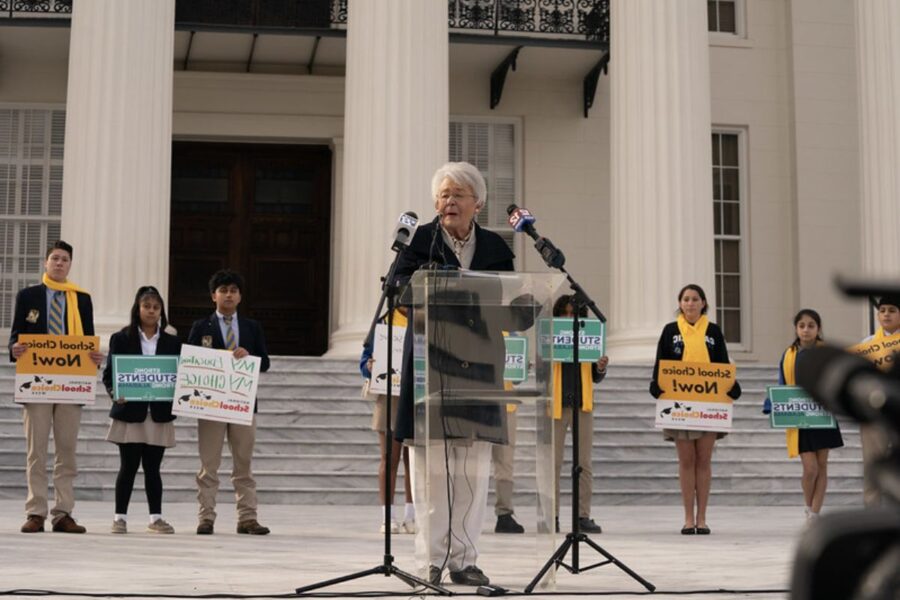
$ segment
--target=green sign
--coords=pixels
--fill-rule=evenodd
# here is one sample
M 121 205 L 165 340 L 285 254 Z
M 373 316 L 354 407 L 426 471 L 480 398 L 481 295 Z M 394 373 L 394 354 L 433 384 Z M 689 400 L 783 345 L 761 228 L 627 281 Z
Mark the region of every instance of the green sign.
M 173 401 L 176 384 L 179 356 L 114 355 L 113 360 L 113 385 L 115 398 L 124 398 L 128 401 Z
M 826 429 L 835 427 L 834 417 L 814 400 L 809 395 L 803 388 L 796 386 L 767 386 L 767 392 L 772 404 L 772 410 L 770 414 L 772 428 Z
M 544 359 L 549 358 L 546 354 L 546 350 L 552 341 L 552 361 L 557 362 L 573 362 L 573 319 L 568 318 L 541 319 L 540 324 L 541 347 Z M 596 319 L 580 319 L 579 330 L 579 362 L 596 362 L 605 354 L 606 334 L 605 324 Z
M 508 381 L 516 383 L 524 381 L 527 377 L 527 338 L 520 336 L 505 336 L 506 354 L 506 362 L 504 374 L 504 381 Z

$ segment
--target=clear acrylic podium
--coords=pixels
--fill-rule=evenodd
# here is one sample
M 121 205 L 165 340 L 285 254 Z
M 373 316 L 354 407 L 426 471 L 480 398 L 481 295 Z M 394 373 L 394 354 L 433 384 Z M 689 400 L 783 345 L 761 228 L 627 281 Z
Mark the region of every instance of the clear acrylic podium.
M 509 415 L 514 410 L 517 415 L 515 486 L 520 521 L 533 503 L 536 508 L 536 520 L 523 520 L 528 534 L 535 533 L 533 546 L 527 536 L 504 536 L 512 547 L 507 551 L 541 560 L 555 548 L 555 486 L 551 384 L 552 336 L 540 335 L 539 320 L 552 318 L 552 305 L 566 280 L 562 274 L 467 271 L 418 271 L 412 278 L 405 299 L 413 308 L 415 407 L 415 436 L 413 448 L 413 483 L 420 530 L 416 540 L 416 560 L 421 573 L 427 577 L 429 565 L 455 571 L 475 563 L 478 535 L 494 513 L 487 501 L 488 476 L 491 471 L 491 444 L 508 444 Z M 545 589 L 555 582 L 555 570 L 550 570 L 539 586 Z M 488 572 L 495 580 L 503 576 Z

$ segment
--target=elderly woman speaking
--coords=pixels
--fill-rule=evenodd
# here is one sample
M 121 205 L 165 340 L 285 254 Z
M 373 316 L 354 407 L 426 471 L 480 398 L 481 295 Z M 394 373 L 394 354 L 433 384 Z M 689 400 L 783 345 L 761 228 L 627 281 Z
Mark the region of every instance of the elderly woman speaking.
M 433 583 L 439 583 L 445 566 L 449 569 L 451 581 L 458 584 L 477 586 L 488 584 L 489 580 L 475 564 L 478 556 L 477 547 L 486 509 L 491 452 L 490 442 L 506 444 L 505 413 L 501 404 L 442 406 L 440 431 L 453 443 L 436 442 L 431 445 L 431 451 L 446 452 L 447 472 L 443 471 L 444 459 L 431 461 L 441 467 L 441 473 L 433 473 L 430 479 L 430 507 L 417 507 L 417 518 L 430 518 L 430 527 L 420 527 L 416 542 L 420 555 L 427 555 L 430 563 L 428 577 Z M 487 187 L 479 170 L 468 162 L 446 163 L 436 171 L 432 180 L 432 188 L 437 216 L 432 222 L 418 228 L 410 245 L 401 255 L 396 275 L 401 282 L 407 280 L 418 269 L 427 265 L 436 268 L 494 271 L 512 271 L 514 255 L 501 237 L 478 226 L 474 218 L 485 205 Z M 408 328 L 405 342 L 401 388 L 396 428 L 396 439 L 411 441 L 414 437 L 414 397 L 412 328 Z M 454 328 L 452 332 L 462 352 L 476 344 L 467 343 L 465 323 L 482 322 L 477 313 L 480 309 L 475 298 L 470 306 L 453 306 L 456 311 L 470 311 L 473 321 L 453 313 Z M 467 373 L 446 373 L 445 385 L 459 392 L 466 384 Z M 499 360 L 504 361 L 500 329 L 495 334 L 482 339 L 481 346 L 489 346 L 499 338 L 501 346 Z M 414 461 L 424 459 L 423 440 L 419 440 L 413 450 Z M 484 365 L 483 375 L 497 372 L 489 363 Z M 420 504 L 427 500 L 418 496 L 414 485 L 414 500 Z M 448 318 L 452 309 L 443 309 Z M 502 374 L 498 380 L 502 389 Z M 450 493 L 445 488 L 449 481 Z

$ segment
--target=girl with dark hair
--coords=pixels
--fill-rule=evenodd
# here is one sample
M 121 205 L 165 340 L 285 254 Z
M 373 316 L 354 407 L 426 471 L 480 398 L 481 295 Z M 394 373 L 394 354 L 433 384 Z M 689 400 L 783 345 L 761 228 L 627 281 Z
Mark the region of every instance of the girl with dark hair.
M 650 391 L 655 399 L 663 393 L 658 383 L 659 360 L 675 360 L 725 364 L 730 363 L 723 334 L 717 325 L 708 321 L 706 314 L 708 306 L 704 290 L 696 284 L 689 284 L 680 290 L 678 297 L 679 306 L 677 320 L 665 326 L 659 340 Z M 709 534 L 710 530 L 706 521 L 706 513 L 711 485 L 711 460 L 716 440 L 728 435 L 723 432 L 708 432 L 691 430 L 663 429 L 664 440 L 675 442 L 678 455 L 680 484 L 684 510 L 684 524 L 681 530 L 682 535 Z M 742 389 L 736 380 L 734 385 L 727 393 L 734 401 L 740 397 Z
M 118 445 L 120 457 L 120 468 L 116 479 L 115 498 L 115 513 L 111 533 L 127 533 L 127 511 L 138 468 L 143 465 L 146 494 L 151 518 L 146 532 L 169 534 L 174 533 L 174 528 L 163 519 L 161 507 L 163 489 L 160 468 L 165 449 L 175 446 L 174 417 L 171 412 L 172 402 L 151 402 L 129 401 L 114 397 L 112 366 L 114 355 L 180 355 L 181 343 L 178 338 L 164 331 L 168 323 L 165 313 L 164 302 L 159 291 L 154 286 L 144 286 L 138 289 L 132 309 L 129 325 L 113 335 L 110 340 L 109 354 L 103 377 L 103 381 L 110 396 L 114 401 L 109 416 L 113 419 L 106 439 Z
M 787 455 L 791 458 L 800 457 L 803 471 L 801 483 L 805 502 L 805 515 L 808 521 L 817 518 L 823 504 L 827 485 L 827 465 L 829 449 L 843 447 L 843 442 L 839 427 L 828 429 L 787 429 L 786 434 Z M 821 336 L 822 324 L 820 315 L 813 309 L 802 309 L 794 316 L 795 339 L 783 354 L 779 366 L 779 385 L 796 385 L 795 370 L 796 360 L 803 351 L 824 343 Z M 767 398 L 763 413 L 771 411 L 771 401 Z
M 585 533 L 601 533 L 603 528 L 591 518 L 591 504 L 593 485 L 592 461 L 591 454 L 593 442 L 593 384 L 601 382 L 606 375 L 608 356 L 603 356 L 595 363 L 553 363 L 553 405 L 556 512 L 556 531 L 559 532 L 560 480 L 563 462 L 566 432 L 572 429 L 574 407 L 579 406 L 579 438 L 578 442 L 579 462 L 582 469 L 579 478 L 579 498 L 574 498 L 573 511 L 578 509 L 579 529 Z M 553 317 L 574 317 L 573 295 L 561 295 L 553 306 Z M 584 319 L 587 315 L 586 307 L 582 307 L 578 315 Z

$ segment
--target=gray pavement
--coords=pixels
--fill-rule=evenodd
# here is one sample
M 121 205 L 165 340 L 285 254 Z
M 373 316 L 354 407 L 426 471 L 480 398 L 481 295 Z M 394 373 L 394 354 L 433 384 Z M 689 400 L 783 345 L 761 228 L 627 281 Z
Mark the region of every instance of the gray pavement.
M 215 536 L 196 536 L 196 506 L 186 503 L 164 505 L 166 519 L 177 529 L 175 535 L 144 534 L 146 502 L 136 493 L 129 521 L 130 534 L 111 535 L 112 503 L 78 502 L 74 517 L 89 529 L 86 535 L 52 533 L 20 534 L 24 501 L 0 500 L 0 595 L 19 588 L 50 590 L 75 598 L 79 594 L 197 595 L 202 594 L 279 595 L 293 592 L 296 587 L 381 564 L 383 552 L 382 536 L 378 533 L 379 507 L 278 505 L 261 507 L 260 521 L 273 529 L 271 536 L 255 537 L 236 534 L 233 505 L 220 505 Z M 594 507 L 593 515 L 605 531 L 591 538 L 659 589 L 653 598 L 785 598 L 786 593 L 717 593 L 686 596 L 663 593 L 692 590 L 776 590 L 787 589 L 795 545 L 803 525 L 802 507 L 710 507 L 711 536 L 680 536 L 680 508 L 674 506 Z M 488 516 L 478 564 L 497 585 L 522 591 L 550 553 L 535 550 L 534 535 L 497 535 L 492 532 L 493 516 Z M 556 593 L 605 593 L 611 598 L 632 598 L 644 588 L 612 564 L 577 575 L 558 573 Z M 397 579 L 374 576 L 323 590 L 341 594 L 369 590 L 389 591 L 411 598 L 410 588 Z M 399 568 L 414 572 L 413 535 L 394 536 L 394 555 Z M 519 517 L 530 531 L 533 509 L 523 508 Z M 594 553 L 581 546 L 582 565 L 594 561 Z M 474 589 L 450 584 L 451 591 L 472 594 Z

